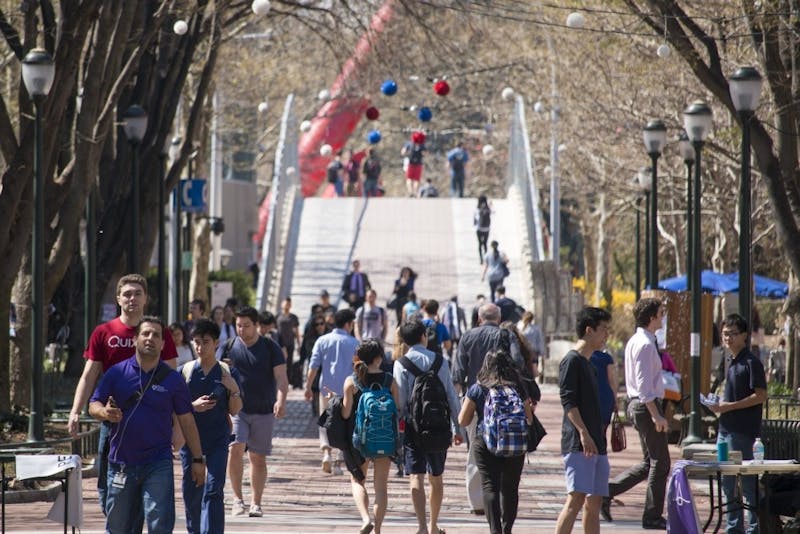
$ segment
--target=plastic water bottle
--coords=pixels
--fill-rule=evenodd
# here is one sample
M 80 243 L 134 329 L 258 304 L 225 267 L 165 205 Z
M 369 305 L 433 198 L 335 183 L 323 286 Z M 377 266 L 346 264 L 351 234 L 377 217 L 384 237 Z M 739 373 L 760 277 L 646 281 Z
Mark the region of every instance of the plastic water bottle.
M 764 459 L 765 452 L 765 448 L 763 443 L 759 437 L 757 437 L 753 445 L 753 463 L 763 463 Z

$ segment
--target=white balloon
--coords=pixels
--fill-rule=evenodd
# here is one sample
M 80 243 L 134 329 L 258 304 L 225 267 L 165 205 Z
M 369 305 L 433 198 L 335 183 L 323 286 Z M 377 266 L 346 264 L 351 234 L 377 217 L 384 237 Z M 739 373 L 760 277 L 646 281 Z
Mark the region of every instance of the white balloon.
M 175 34 L 179 35 L 183 35 L 187 33 L 188 29 L 188 24 L 183 20 L 177 20 L 173 26 L 173 30 Z
M 302 132 L 306 132 L 310 130 L 312 124 L 310 120 L 303 120 L 300 125 L 300 129 Z
M 261 16 L 266 15 L 269 11 L 271 6 L 269 0 L 253 0 L 251 6 L 252 10 L 256 15 Z
M 541 101 L 537 101 L 534 105 L 534 111 L 539 114 L 543 113 L 545 111 L 545 107 L 543 103 Z
M 669 57 L 671 53 L 671 49 L 669 45 L 665 43 L 662 43 L 657 49 L 657 55 L 661 58 L 665 58 Z
M 318 99 L 323 101 L 327 101 L 330 97 L 330 91 L 326 89 L 324 89 L 319 91 L 318 95 Z
M 259 103 L 258 108 L 259 113 L 263 113 L 267 111 L 268 109 L 268 103 L 265 101 L 263 101 Z
M 509 100 L 513 97 L 515 93 L 513 89 L 510 87 L 506 87 L 502 90 L 501 95 L 504 100 Z
M 289 176 L 293 176 L 296 172 L 296 171 L 295 167 L 291 166 L 290 166 L 286 168 L 286 175 Z
M 585 18 L 583 14 L 579 12 L 571 12 L 566 19 L 566 23 L 569 28 L 580 29 L 584 27 L 585 22 Z
M 482 152 L 484 156 L 484 157 L 488 157 L 492 155 L 494 151 L 494 147 L 489 144 L 487 144 L 482 147 Z
M 567 145 L 565 144 L 560 144 L 558 147 L 558 152 L 561 153 L 562 153 L 567 150 Z
M 332 151 L 332 149 L 331 145 L 327 144 L 323 144 L 320 148 L 320 154 L 323 156 L 327 156 L 331 155 Z
M 409 107 L 409 111 L 413 113 L 414 112 L 417 110 L 417 106 L 416 105 L 412 105 Z

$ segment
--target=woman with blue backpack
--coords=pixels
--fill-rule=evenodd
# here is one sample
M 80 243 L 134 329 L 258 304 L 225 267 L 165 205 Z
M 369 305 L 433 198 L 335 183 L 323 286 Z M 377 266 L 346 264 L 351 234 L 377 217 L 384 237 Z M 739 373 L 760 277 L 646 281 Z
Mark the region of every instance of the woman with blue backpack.
M 475 444 L 476 462 L 482 481 L 484 508 L 491 534 L 510 534 L 517 515 L 518 503 L 518 488 L 527 449 L 528 430 L 533 417 L 534 404 L 529 398 L 518 367 L 506 350 L 490 351 L 485 357 L 476 382 L 467 391 L 459 416 L 459 424 L 465 428 L 477 415 L 477 427 Z
M 399 392 L 391 372 L 384 372 L 381 367 L 384 361 L 384 348 L 378 339 L 366 339 L 358 346 L 354 360 L 354 373 L 345 380 L 342 413 L 344 420 L 355 416 L 355 428 L 353 434 L 353 448 L 344 456 L 351 475 L 351 485 L 353 497 L 363 521 L 359 534 L 368 534 L 373 531 L 379 534 L 386 513 L 388 496 L 388 478 L 392 458 L 398 447 L 399 441 L 398 418 Z M 368 494 L 365 485 L 365 477 L 370 460 L 373 465 L 374 507 L 374 522 L 370 519 Z

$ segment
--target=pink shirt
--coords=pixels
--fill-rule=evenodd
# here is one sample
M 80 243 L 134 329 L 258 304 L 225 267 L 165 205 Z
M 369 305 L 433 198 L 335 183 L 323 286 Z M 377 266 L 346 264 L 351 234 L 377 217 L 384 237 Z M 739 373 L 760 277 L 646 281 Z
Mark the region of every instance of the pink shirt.
M 629 340 L 625 349 L 625 377 L 627 394 L 630 399 L 638 398 L 640 402 L 645 403 L 664 396 L 664 388 L 661 376 L 662 362 L 657 350 L 655 335 L 638 326 L 635 333 Z

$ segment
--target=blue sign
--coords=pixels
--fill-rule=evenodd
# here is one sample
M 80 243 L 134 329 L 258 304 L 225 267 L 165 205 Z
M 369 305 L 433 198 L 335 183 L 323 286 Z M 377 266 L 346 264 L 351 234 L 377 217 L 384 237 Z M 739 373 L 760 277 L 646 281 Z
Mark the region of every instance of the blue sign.
M 180 194 L 181 210 L 186 212 L 197 213 L 205 211 L 208 206 L 208 191 L 207 180 L 203 179 L 182 179 L 180 182 Z

